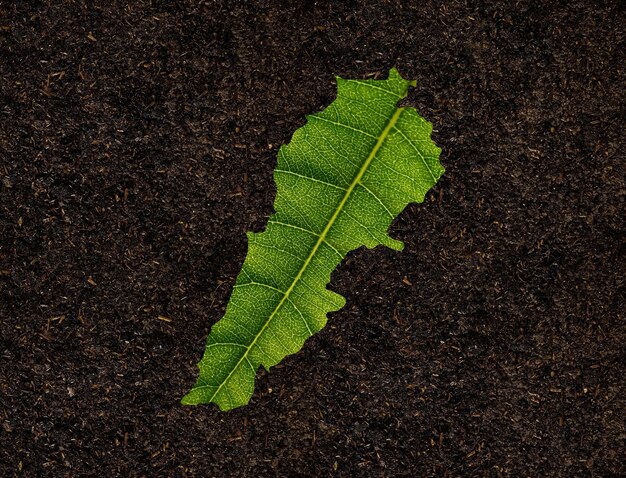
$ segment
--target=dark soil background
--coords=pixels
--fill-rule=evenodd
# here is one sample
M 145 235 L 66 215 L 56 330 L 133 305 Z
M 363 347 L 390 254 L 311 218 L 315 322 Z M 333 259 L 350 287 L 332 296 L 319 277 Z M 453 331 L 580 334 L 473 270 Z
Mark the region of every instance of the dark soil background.
M 319 2 L 17 1 L 0 2 L 0 476 L 408 477 L 616 477 L 625 475 L 625 173 L 624 144 L 625 14 L 620 2 Z M 347 297 L 347 307 L 331 316 L 328 327 L 270 373 L 259 372 L 256 392 L 249 406 L 223 414 L 214 406 L 182 407 L 178 401 L 194 381 L 208 328 L 221 317 L 246 251 L 245 230 L 260 230 L 273 209 L 275 152 L 305 120 L 334 99 L 336 73 L 347 78 L 385 77 L 392 65 L 419 84 L 406 101 L 433 123 L 447 173 L 423 205 L 411 205 L 394 223 L 392 235 L 407 243 L 403 253 L 380 249 L 354 251 L 333 276 L 331 288 Z

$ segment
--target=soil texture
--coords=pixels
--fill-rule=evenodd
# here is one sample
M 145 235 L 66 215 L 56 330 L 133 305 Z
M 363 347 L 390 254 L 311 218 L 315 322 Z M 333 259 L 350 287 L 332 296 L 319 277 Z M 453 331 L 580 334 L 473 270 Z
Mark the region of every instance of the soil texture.
M 625 477 L 626 243 L 624 127 L 625 11 L 619 1 L 493 2 L 471 1 L 147 1 L 125 2 L 0 0 L 0 475 L 38 477 L 118 476 L 141 477 Z M 221 317 L 247 250 L 245 231 L 260 231 L 272 210 L 276 151 L 311 114 L 327 106 L 335 96 L 334 75 L 350 78 L 384 77 L 393 65 L 418 84 L 405 101 L 433 123 L 447 173 L 423 204 L 409 206 L 393 224 L 391 235 L 406 243 L 403 253 L 381 249 L 353 251 L 334 274 L 330 287 L 347 298 L 346 308 L 329 316 L 329 325 L 270 373 L 260 372 L 250 405 L 224 414 L 214 406 L 182 407 L 179 400 L 194 382 L 208 329 Z

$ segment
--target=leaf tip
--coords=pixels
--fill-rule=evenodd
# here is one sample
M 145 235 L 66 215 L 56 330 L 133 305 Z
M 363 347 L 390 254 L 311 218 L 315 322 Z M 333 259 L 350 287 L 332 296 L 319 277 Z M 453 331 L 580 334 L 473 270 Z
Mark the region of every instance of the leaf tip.
M 181 404 L 187 406 L 192 405 L 196 405 L 198 404 L 197 400 L 193 399 L 192 394 L 193 391 L 191 391 L 185 395 L 180 401 Z
M 389 238 L 389 242 L 386 245 L 392 249 L 392 250 L 401 251 L 403 250 L 405 246 L 404 242 L 391 238 Z
M 397 69 L 396 67 L 392 67 L 389 71 L 389 74 L 388 79 L 391 80 L 401 80 L 405 82 L 408 86 L 412 87 L 416 87 L 418 81 L 414 80 L 408 80 L 403 77 Z

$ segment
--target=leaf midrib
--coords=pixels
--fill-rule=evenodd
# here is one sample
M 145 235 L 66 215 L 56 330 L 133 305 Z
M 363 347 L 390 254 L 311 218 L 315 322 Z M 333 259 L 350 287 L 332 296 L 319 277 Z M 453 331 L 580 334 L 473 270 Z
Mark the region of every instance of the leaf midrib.
M 256 335 L 250 345 L 246 346 L 246 350 L 242 356 L 225 379 L 224 379 L 210 398 L 209 403 L 218 395 L 222 388 L 229 380 L 244 360 L 246 360 L 249 353 L 272 321 L 274 317 L 288 299 L 289 301 L 289 296 L 311 262 L 321 244 L 325 242 L 326 236 L 341 212 L 354 189 L 360 182 L 365 173 L 391 131 L 397 122 L 404 108 L 397 108 L 387 124 L 379 136 L 375 145 L 365 162 L 346 191 L 340 203 L 324 229 L 318 237 L 317 241 L 291 285 L 284 293 L 283 297 L 265 322 L 262 328 Z M 196 387 L 196 389 L 201 388 L 205 387 Z

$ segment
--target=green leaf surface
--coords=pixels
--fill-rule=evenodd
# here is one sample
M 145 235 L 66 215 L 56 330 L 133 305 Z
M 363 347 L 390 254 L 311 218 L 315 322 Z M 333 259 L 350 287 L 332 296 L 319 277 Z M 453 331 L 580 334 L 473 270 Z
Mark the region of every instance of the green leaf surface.
M 404 244 L 386 235 L 391 222 L 411 202 L 421 202 L 444 171 L 438 160 L 440 149 L 429 139 L 433 127 L 412 108 L 398 108 L 397 103 L 414 83 L 404 79 L 392 68 L 388 80 L 348 80 L 337 78 L 338 91 L 336 100 L 323 111 L 307 117 L 307 124 L 295 132 L 290 143 L 281 147 L 274 175 L 277 191 L 273 213 L 263 233 L 248 233 L 248 253 L 232 292 L 224 317 L 214 325 L 208 337 L 204 355 L 199 364 L 200 374 L 196 384 L 182 400 L 183 404 L 215 403 L 224 411 L 247 404 L 253 393 L 256 372 L 261 364 L 268 370 L 288 355 L 298 352 L 308 337 L 325 327 L 328 313 L 342 308 L 346 302 L 342 296 L 327 289 L 331 274 L 349 252 L 364 245 L 370 249 L 381 244 L 400 251 Z

